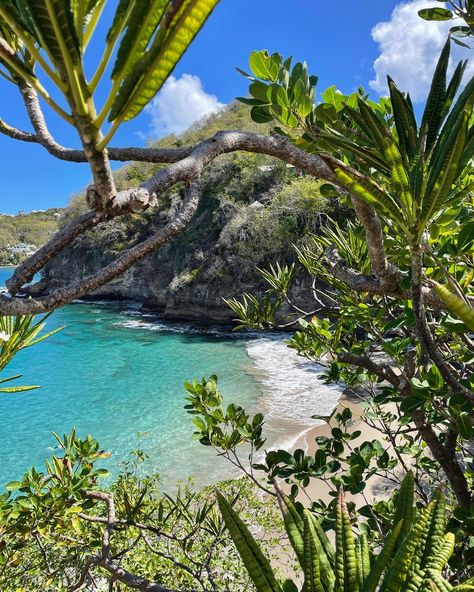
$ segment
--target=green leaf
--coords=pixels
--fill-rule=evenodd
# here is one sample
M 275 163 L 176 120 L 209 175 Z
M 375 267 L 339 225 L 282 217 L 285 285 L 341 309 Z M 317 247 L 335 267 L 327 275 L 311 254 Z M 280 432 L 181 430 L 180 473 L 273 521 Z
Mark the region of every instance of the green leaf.
M 398 89 L 396 85 L 390 77 L 388 77 L 388 83 L 393 111 L 394 120 L 402 153 L 404 154 L 406 161 L 410 161 L 415 153 L 417 140 L 417 124 L 412 106 L 403 93 Z
M 457 248 L 459 252 L 469 252 L 473 249 L 474 243 L 474 221 L 470 221 L 463 225 L 460 230 L 457 237 Z
M 249 91 L 252 97 L 259 100 L 264 104 L 269 104 L 270 102 L 267 95 L 269 87 L 268 85 L 260 81 L 256 81 L 249 85 Z
M 466 440 L 471 440 L 473 433 L 473 428 L 472 421 L 468 413 L 460 413 L 456 418 L 456 425 L 459 433 L 462 438 Z
M 250 114 L 253 121 L 257 123 L 267 123 L 274 120 L 274 116 L 268 112 L 268 108 L 259 106 L 254 106 L 251 110 Z
M 425 20 L 432 21 L 442 21 L 451 20 L 454 16 L 453 11 L 443 8 L 438 8 L 426 8 L 418 11 L 418 15 Z
M 449 39 L 444 46 L 439 58 L 437 64 L 432 80 L 424 111 L 420 128 L 422 133 L 426 133 L 426 150 L 429 151 L 436 140 L 442 120 L 443 113 L 447 96 L 446 81 L 446 77 L 450 54 L 450 44 Z
M 11 491 L 18 490 L 20 487 L 21 489 L 22 484 L 20 481 L 10 481 L 5 487 L 6 490 Z
M 37 35 L 41 40 L 42 44 L 56 65 L 62 66 L 66 66 L 69 60 L 75 65 L 79 64 L 81 59 L 78 40 L 74 24 L 74 16 L 72 12 L 70 2 L 62 0 L 30 0 L 27 5 L 31 19 L 34 24 Z
M 302 592 L 324 592 L 324 590 L 321 579 L 319 554 L 319 550 L 317 546 L 317 537 L 315 533 L 311 518 L 305 513 L 304 524 L 304 580 Z
M 470 330 L 474 331 L 474 308 L 465 303 L 463 300 L 449 291 L 446 287 L 436 283 L 435 288 L 436 293 L 445 304 L 451 312 L 461 319 Z
M 409 531 L 414 520 L 416 512 L 414 502 L 414 475 L 412 471 L 409 471 L 403 480 L 398 492 L 396 501 L 394 517 L 393 518 L 393 525 L 396 526 L 401 521 L 403 521 L 400 531 L 400 538 L 403 539 Z
M 451 190 L 458 173 L 459 163 L 462 157 L 467 140 L 468 124 L 470 116 L 470 110 L 466 106 L 463 114 L 461 114 L 445 140 L 436 146 L 430 173 L 421 205 L 421 215 L 419 219 L 419 230 L 421 231 L 426 223 L 436 214 L 443 205 Z
M 250 54 L 249 61 L 249 65 L 254 75 L 258 78 L 272 82 L 276 81 L 278 76 L 279 70 L 277 63 L 276 63 L 265 49 L 260 51 L 254 51 Z
M 355 548 L 355 541 L 352 529 L 350 518 L 344 498 L 342 489 L 339 493 L 336 514 L 336 564 L 335 573 L 336 577 L 335 592 L 358 592 L 359 588 L 359 584 L 357 562 Z
M 259 546 L 248 529 L 227 500 L 218 492 L 217 495 L 218 504 L 223 518 L 230 535 L 255 586 L 257 592 L 283 592 L 275 577 L 268 560 L 263 554 Z
M 138 60 L 123 82 L 110 111 L 109 121 L 113 121 L 119 118 L 126 121 L 135 118 L 152 99 L 162 86 L 174 69 L 178 62 L 206 21 L 217 4 L 219 0 L 181 0 L 177 13 L 174 2 L 163 16 L 159 30 L 146 53 Z
M 389 565 L 399 540 L 399 536 L 403 523 L 401 519 L 394 527 L 382 549 L 378 555 L 363 586 L 362 592 L 374 592 L 377 590 L 381 577 L 383 573 Z
M 126 25 L 126 29 L 117 52 L 117 56 L 111 76 L 113 80 L 118 76 L 124 77 L 128 74 L 135 64 L 142 56 L 163 16 L 165 9 L 169 3 L 169 0 L 136 0 Z

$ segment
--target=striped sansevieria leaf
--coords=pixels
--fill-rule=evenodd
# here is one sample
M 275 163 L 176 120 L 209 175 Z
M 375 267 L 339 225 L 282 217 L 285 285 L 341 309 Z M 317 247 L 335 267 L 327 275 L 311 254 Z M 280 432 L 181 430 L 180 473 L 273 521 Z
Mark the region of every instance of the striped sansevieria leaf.
M 392 530 L 387 533 L 384 544 L 375 556 L 371 553 L 365 534 L 357 535 L 351 522 L 342 490 L 339 494 L 336 509 L 336 543 L 335 550 L 314 515 L 300 504 L 296 505 L 276 487 L 277 494 L 284 519 L 285 528 L 301 568 L 301 574 L 296 574 L 295 581 L 302 581 L 301 592 L 422 592 L 434 590 L 433 583 L 442 592 L 453 589 L 443 576 L 443 572 L 453 552 L 455 541 L 453 533 L 446 533 L 445 500 L 442 492 L 437 492 L 429 505 L 417 511 L 414 504 L 414 476 L 410 471 L 405 478 L 397 495 Z M 280 584 L 270 567 L 270 563 L 251 534 L 230 503 L 218 493 L 219 506 L 230 535 L 258 592 L 268 592 L 279 588 Z M 468 583 L 459 585 L 459 592 L 471 592 Z
M 222 495 L 218 493 L 217 497 L 220 510 L 227 528 L 233 540 L 245 566 L 258 592 L 282 592 L 282 588 L 276 579 L 269 561 L 262 552 L 258 544 L 246 526 L 235 511 L 232 506 Z

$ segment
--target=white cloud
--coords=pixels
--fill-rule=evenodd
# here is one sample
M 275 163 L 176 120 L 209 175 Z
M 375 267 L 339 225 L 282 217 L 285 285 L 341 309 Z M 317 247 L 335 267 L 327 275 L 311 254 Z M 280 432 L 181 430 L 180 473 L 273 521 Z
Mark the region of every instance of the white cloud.
M 388 73 L 402 90 L 409 91 L 412 98 L 415 102 L 423 100 L 427 95 L 431 79 L 440 51 L 446 40 L 448 30 L 454 24 L 450 21 L 438 22 L 427 22 L 420 18 L 417 13 L 422 8 L 433 6 L 440 6 L 439 2 L 435 2 L 428 0 L 415 0 L 396 5 L 389 21 L 378 23 L 372 30 L 372 37 L 380 46 L 380 56 L 374 61 L 375 78 L 368 83 L 373 89 L 382 94 L 387 93 L 386 78 Z M 468 57 L 469 51 L 452 44 L 452 53 L 451 64 Z M 473 64 L 469 64 L 467 69 L 472 75 L 474 71 Z M 466 80 L 469 73 L 465 73 Z
M 171 75 L 159 93 L 146 108 L 146 113 L 151 117 L 150 128 L 150 136 L 159 137 L 171 133 L 179 133 L 185 130 L 194 122 L 206 115 L 219 110 L 224 106 L 215 95 L 207 94 L 204 90 L 199 76 L 184 74 L 178 79 Z

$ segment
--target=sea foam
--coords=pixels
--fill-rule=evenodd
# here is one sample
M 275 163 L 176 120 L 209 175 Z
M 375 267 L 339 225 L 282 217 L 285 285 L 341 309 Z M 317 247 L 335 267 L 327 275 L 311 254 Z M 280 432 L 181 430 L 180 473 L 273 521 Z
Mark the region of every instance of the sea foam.
M 282 421 L 299 425 L 302 432 L 323 422 L 311 419 L 312 415 L 330 415 L 336 406 L 343 390 L 339 385 L 327 385 L 320 379 L 324 367 L 297 355 L 296 351 L 290 349 L 282 339 L 263 338 L 247 342 L 247 351 L 259 373 L 264 393 L 259 403 L 268 422 L 275 425 Z

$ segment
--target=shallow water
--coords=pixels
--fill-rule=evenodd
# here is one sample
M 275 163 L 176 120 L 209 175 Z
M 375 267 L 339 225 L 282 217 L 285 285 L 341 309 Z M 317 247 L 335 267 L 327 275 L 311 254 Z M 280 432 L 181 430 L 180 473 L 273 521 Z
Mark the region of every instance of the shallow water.
M 153 315 L 143 314 L 137 306 L 76 303 L 56 311 L 47 322 L 47 331 L 62 325 L 64 329 L 41 344 L 20 353 L 3 375 L 23 374 L 22 384 L 39 384 L 42 388 L 36 391 L 0 396 L 0 442 L 3 452 L 0 468 L 0 485 L 20 476 L 31 465 L 41 468 L 44 460 L 54 451 L 55 442 L 50 433 L 67 433 L 74 427 L 79 435 L 92 434 L 112 456 L 104 465 L 115 475 L 124 461 L 132 459 L 131 451 L 140 446 L 150 456 L 141 470 L 148 473 L 159 472 L 166 486 L 171 487 L 180 479 L 193 475 L 200 483 L 209 483 L 235 474 L 231 467 L 211 450 L 193 440 L 191 417 L 184 410 L 184 381 L 216 374 L 227 403 L 232 401 L 265 413 L 267 420 L 268 446 L 291 445 L 303 431 L 315 425 L 312 414 L 329 414 L 336 404 L 341 390 L 326 386 L 318 379 L 320 368 L 303 360 L 287 349 L 280 336 L 272 339 L 196 328 L 188 325 L 164 323 Z M 0 268 L 0 287 L 11 271 Z

